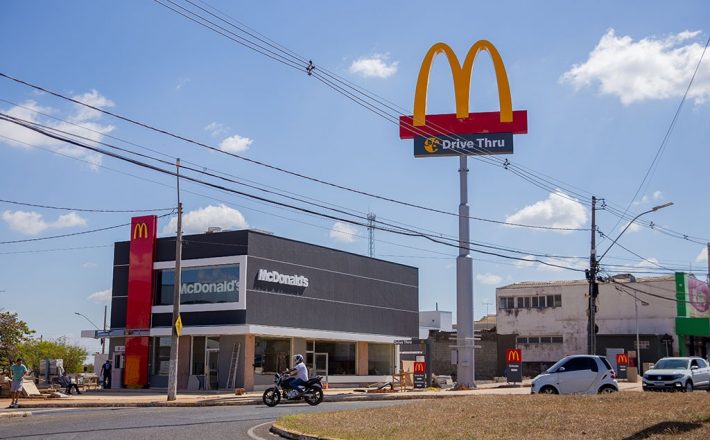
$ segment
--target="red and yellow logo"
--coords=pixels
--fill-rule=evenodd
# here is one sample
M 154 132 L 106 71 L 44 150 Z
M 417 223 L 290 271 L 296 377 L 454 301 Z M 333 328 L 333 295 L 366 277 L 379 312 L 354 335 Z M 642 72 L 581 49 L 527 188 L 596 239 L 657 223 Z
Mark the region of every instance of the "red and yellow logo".
M 423 59 L 416 84 L 413 116 L 400 116 L 400 138 L 407 139 L 417 136 L 429 137 L 433 135 L 491 133 L 505 133 L 522 134 L 527 133 L 527 111 L 513 111 L 511 94 L 507 73 L 500 54 L 493 44 L 486 40 L 479 40 L 471 46 L 462 64 L 452 49 L 446 43 L 440 42 L 433 45 Z M 481 51 L 487 51 L 492 58 L 497 83 L 500 112 L 469 113 L 469 104 L 472 74 L 476 58 Z M 444 53 L 451 70 L 454 87 L 456 114 L 426 115 L 426 108 L 429 78 L 432 64 L 437 55 Z
M 517 363 L 522 363 L 522 350 L 520 349 L 506 349 L 506 361 L 508 364 Z
M 624 353 L 620 353 L 616 355 L 616 361 L 617 365 L 628 365 L 629 361 L 628 355 Z
M 147 240 L 148 236 L 148 227 L 147 223 L 143 222 L 139 223 L 136 223 L 134 227 L 133 234 L 133 240 L 142 238 Z
M 428 137 L 424 142 L 424 149 L 429 153 L 434 153 L 438 151 L 440 142 L 441 142 L 438 138 L 434 137 Z
M 424 374 L 426 369 L 425 366 L 425 362 L 414 362 L 414 373 L 417 374 Z

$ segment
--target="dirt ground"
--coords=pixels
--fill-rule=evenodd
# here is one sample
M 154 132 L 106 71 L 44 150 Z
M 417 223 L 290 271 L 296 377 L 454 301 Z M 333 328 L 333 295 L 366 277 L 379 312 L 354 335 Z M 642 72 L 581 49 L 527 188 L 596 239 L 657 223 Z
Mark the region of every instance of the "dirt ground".
M 617 393 L 609 395 L 576 396 L 508 395 L 483 395 L 441 400 L 430 400 L 386 408 L 288 416 L 277 420 L 279 426 L 311 435 L 344 439 L 524 439 L 710 439 L 710 393 L 706 392 L 688 393 Z

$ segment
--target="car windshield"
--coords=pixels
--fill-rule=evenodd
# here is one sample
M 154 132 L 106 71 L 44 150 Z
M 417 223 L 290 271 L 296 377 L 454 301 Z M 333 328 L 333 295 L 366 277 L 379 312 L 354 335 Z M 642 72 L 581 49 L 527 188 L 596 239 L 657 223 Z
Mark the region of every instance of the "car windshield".
M 688 360 L 684 359 L 661 359 L 654 365 L 654 369 L 688 369 Z

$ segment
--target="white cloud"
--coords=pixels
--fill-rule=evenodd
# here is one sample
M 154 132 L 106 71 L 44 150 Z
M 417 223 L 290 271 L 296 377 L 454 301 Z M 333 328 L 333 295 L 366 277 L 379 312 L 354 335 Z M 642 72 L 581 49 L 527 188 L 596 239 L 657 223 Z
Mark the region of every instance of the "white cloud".
M 587 212 L 585 208 L 581 203 L 558 190 L 550 194 L 546 200 L 539 201 L 531 205 L 525 207 L 513 214 L 506 217 L 506 222 L 538 226 L 545 226 L 561 228 L 579 228 L 585 224 L 587 220 Z M 554 232 L 566 233 L 570 231 L 560 231 L 558 230 Z
M 646 100 L 675 98 L 683 96 L 705 45 L 689 41 L 699 36 L 700 31 L 686 31 L 663 38 L 650 37 L 635 41 L 629 36 L 617 36 L 611 28 L 600 40 L 596 47 L 590 53 L 586 62 L 574 65 L 560 77 L 560 82 L 572 84 L 576 89 L 597 85 L 601 94 L 617 96 L 624 105 Z M 710 63 L 704 62 L 700 67 L 688 95 L 697 104 L 703 104 L 710 96 Z
M 517 267 L 522 268 L 529 268 L 533 266 L 534 266 L 535 262 L 533 261 L 535 257 L 531 255 L 528 255 L 524 257 L 521 257 L 525 260 L 518 260 L 515 264 Z
M 93 145 L 103 139 L 104 135 L 114 130 L 114 126 L 101 124 L 97 121 L 102 117 L 101 112 L 76 104 L 72 105 L 73 111 L 63 115 L 59 110 L 49 107 L 43 107 L 33 100 L 28 100 L 18 105 L 2 111 L 9 115 L 29 122 L 38 123 L 65 132 L 70 134 L 79 135 L 87 139 L 78 140 Z M 100 154 L 86 149 L 46 137 L 39 133 L 9 122 L 0 121 L 0 141 L 14 147 L 29 149 L 33 147 L 47 148 L 53 151 L 89 162 L 94 170 L 101 164 L 102 158 Z M 74 99 L 99 108 L 110 107 L 115 104 L 95 90 L 73 96 Z M 39 114 L 37 112 L 56 116 L 68 122 L 58 121 Z M 80 127 L 84 127 L 94 131 L 86 130 Z
M 350 73 L 358 74 L 366 77 L 389 78 L 397 72 L 398 64 L 397 60 L 389 63 L 387 63 L 388 55 L 376 54 L 370 57 L 362 57 L 354 61 L 349 68 Z
M 226 152 L 235 153 L 239 153 L 247 150 L 249 146 L 253 143 L 253 140 L 248 138 L 237 135 L 233 135 L 224 139 L 219 145 L 219 149 Z
M 707 247 L 703 247 L 699 254 L 697 256 L 695 260 L 698 263 L 707 263 L 708 261 L 708 252 Z
M 7 210 L 2 213 L 2 220 L 5 221 L 12 230 L 28 235 L 36 235 L 50 229 L 60 229 L 69 228 L 77 226 L 83 226 L 87 224 L 87 220 L 74 212 L 61 215 L 55 221 L 51 222 L 45 221 L 40 213 L 32 211 L 11 211 Z
M 229 132 L 230 128 L 224 124 L 214 121 L 204 127 L 204 130 L 210 133 L 212 136 L 217 137 L 225 135 Z
M 354 242 L 356 238 L 357 229 L 352 224 L 336 221 L 333 225 L 328 235 L 333 239 L 337 241 L 349 243 Z
M 176 83 L 176 90 L 179 91 L 184 87 L 190 82 L 191 82 L 191 78 L 183 77 L 182 77 L 178 79 Z
M 637 232 L 641 229 L 640 225 L 636 222 L 632 223 L 634 224 L 626 223 L 625 228 L 628 224 L 628 229 L 626 229 L 626 233 L 632 233 Z
M 662 191 L 658 190 L 656 190 L 650 195 L 644 195 L 638 200 L 633 203 L 633 204 L 637 206 L 640 205 L 647 204 L 652 201 L 657 201 L 661 200 L 665 198 L 665 196 Z
M 216 206 L 211 205 L 191 211 L 183 215 L 182 224 L 183 232 L 188 234 L 197 233 L 203 233 L 207 231 L 209 227 L 219 227 L 224 230 L 229 229 L 244 229 L 249 227 L 242 212 L 222 204 Z M 177 227 L 177 217 L 172 217 L 169 222 L 163 229 L 163 234 L 175 234 Z
M 498 275 L 490 273 L 485 273 L 483 274 L 477 274 L 475 278 L 482 283 L 488 285 L 495 285 L 500 284 L 503 279 L 500 275 Z
M 107 290 L 98 291 L 91 294 L 87 297 L 87 301 L 88 300 L 95 303 L 105 303 L 111 301 L 112 291 L 111 289 L 105 289 Z
M 662 192 L 657 190 L 652 195 L 653 199 L 656 200 L 661 200 L 664 196 Z

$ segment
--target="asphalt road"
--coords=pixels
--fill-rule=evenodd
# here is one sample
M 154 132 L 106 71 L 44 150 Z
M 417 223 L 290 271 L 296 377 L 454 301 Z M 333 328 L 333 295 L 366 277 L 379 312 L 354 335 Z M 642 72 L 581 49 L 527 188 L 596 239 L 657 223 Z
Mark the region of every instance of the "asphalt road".
M 24 418 L 12 418 L 0 419 L 0 439 L 98 439 L 105 440 L 124 439 L 137 440 L 142 439 L 159 440 L 258 439 L 277 439 L 268 432 L 269 423 L 281 416 L 291 414 L 389 406 L 408 403 L 401 401 L 373 402 L 348 402 L 330 403 L 326 401 L 316 407 L 311 407 L 304 403 L 280 405 L 274 408 L 268 408 L 262 405 L 248 406 L 158 408 L 99 408 L 43 409 L 32 410 L 32 416 Z

